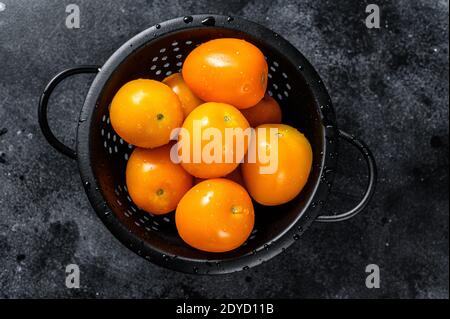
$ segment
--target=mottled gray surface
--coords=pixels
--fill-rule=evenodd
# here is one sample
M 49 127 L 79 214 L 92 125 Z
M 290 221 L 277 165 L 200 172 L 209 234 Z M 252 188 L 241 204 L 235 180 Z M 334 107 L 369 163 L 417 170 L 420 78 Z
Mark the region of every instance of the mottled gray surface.
M 382 28 L 369 30 L 364 26 L 365 4 L 361 1 L 195 1 L 89 1 L 85 0 L 43 1 L 0 0 L 6 7 L 0 14 L 0 215 L 0 297 L 301 297 L 346 298 L 448 298 L 448 179 L 449 175 L 448 100 L 448 1 L 377 1 L 382 11 Z M 366 140 L 373 150 L 379 165 L 379 186 L 372 203 L 365 213 L 351 221 L 335 224 L 316 224 L 286 253 L 256 268 L 243 272 L 216 277 L 204 277 L 181 274 L 152 265 L 123 247 L 106 229 L 93 212 L 83 191 L 75 162 L 57 153 L 46 143 L 38 128 L 36 110 L 39 96 L 50 77 L 67 66 L 83 64 L 101 64 L 125 41 L 142 30 L 163 20 L 183 15 L 208 12 L 245 16 L 274 30 L 298 47 L 318 70 L 330 91 L 341 127 Z M 52 99 L 51 124 L 68 143 L 74 143 L 76 117 L 90 83 L 89 76 L 79 76 L 61 85 Z M 343 209 L 361 193 L 365 178 L 363 163 L 348 165 L 356 161 L 357 154 L 344 146 L 336 189 L 340 194 L 331 198 L 331 205 Z M 77 263 L 81 269 L 81 289 L 66 290 L 64 268 L 68 263 Z M 68 30 L 65 26 L 65 4 L 77 3 L 81 10 L 81 30 Z M 376 262 L 381 268 L 381 288 L 370 290 L 365 287 L 365 265 Z

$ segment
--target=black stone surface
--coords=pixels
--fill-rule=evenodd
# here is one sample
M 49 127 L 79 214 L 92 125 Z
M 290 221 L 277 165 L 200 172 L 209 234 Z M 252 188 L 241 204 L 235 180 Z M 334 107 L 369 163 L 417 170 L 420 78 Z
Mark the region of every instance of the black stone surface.
M 37 1 L 1 0 L 0 21 L 0 297 L 131 297 L 161 298 L 228 297 L 350 298 L 448 298 L 449 137 L 448 132 L 448 1 L 375 1 L 381 8 L 381 29 L 367 29 L 364 24 L 366 1 L 255 1 L 130 1 L 45 0 Z M 269 27 L 292 42 L 317 68 L 332 96 L 340 127 L 364 139 L 372 149 L 379 164 L 379 185 L 373 201 L 364 213 L 350 221 L 336 224 L 316 224 L 293 246 L 285 253 L 256 268 L 234 274 L 212 277 L 185 275 L 158 267 L 133 254 L 113 237 L 94 214 L 83 191 L 75 162 L 59 154 L 48 145 L 39 131 L 36 112 L 39 97 L 47 81 L 59 71 L 69 66 L 84 64 L 101 64 L 126 40 L 146 28 L 166 19 L 196 13 L 217 13 L 243 16 Z M 77 76 L 60 86 L 51 101 L 51 124 L 67 143 L 74 143 L 77 116 L 91 80 L 90 76 Z M 339 173 L 329 205 L 342 211 L 356 201 L 365 183 L 365 167 L 351 148 L 342 145 Z M 81 11 L 81 29 L 71 31 L 65 27 L 65 6 L 70 3 L 78 4 Z M 372 262 L 381 267 L 381 289 L 367 289 L 365 285 L 365 267 Z M 65 265 L 77 263 L 81 270 L 81 289 L 65 288 Z

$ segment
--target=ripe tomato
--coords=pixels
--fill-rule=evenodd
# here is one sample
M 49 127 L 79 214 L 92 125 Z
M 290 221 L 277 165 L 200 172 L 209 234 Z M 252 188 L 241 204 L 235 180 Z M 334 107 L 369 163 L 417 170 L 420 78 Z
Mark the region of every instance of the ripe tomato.
M 205 101 L 212 102 L 219 102 L 228 103 L 238 108 L 247 108 L 253 106 L 263 98 L 267 85 L 268 66 L 263 54 L 257 47 L 250 43 L 243 40 L 231 38 L 222 38 L 209 41 L 200 45 L 191 52 L 187 57 L 184 62 L 182 70 L 183 77 L 187 84 L 198 97 Z
M 179 141 L 181 148 L 179 153 L 181 157 L 185 156 L 187 160 L 181 158 L 181 164 L 186 171 L 195 176 L 201 178 L 213 178 L 225 176 L 235 170 L 247 152 L 249 136 L 242 138 L 227 138 L 229 130 L 238 129 L 246 130 L 249 126 L 247 121 L 240 111 L 229 104 L 209 102 L 201 105 L 194 109 L 184 121 L 179 137 Z M 203 132 L 207 132 L 207 130 L 213 130 L 221 135 L 218 136 L 212 135 L 202 140 Z M 211 144 L 215 141 L 219 143 L 217 148 L 211 148 Z M 187 142 L 188 146 L 183 149 L 183 145 Z M 204 156 L 211 156 L 209 160 Z M 184 137 L 184 133 L 189 134 Z
M 291 200 L 300 193 L 307 181 L 311 169 L 312 161 L 312 149 L 306 137 L 293 127 L 282 124 L 263 124 L 256 129 L 267 128 L 266 133 L 261 136 L 256 131 L 255 138 L 257 152 L 256 163 L 249 163 L 249 157 L 242 165 L 242 171 L 244 180 L 248 190 L 251 195 L 258 203 L 270 206 L 282 204 Z M 278 154 L 274 156 L 278 161 L 277 170 L 272 174 L 265 174 L 261 172 L 261 167 L 268 167 L 269 163 L 263 163 L 258 155 L 265 152 L 268 156 L 276 150 L 274 142 L 275 137 L 278 142 Z M 270 128 L 278 128 L 278 133 L 274 134 L 270 133 Z
M 174 210 L 182 197 L 193 185 L 193 177 L 190 175 L 178 164 L 173 163 L 170 158 L 170 153 L 171 143 L 158 148 L 150 149 L 136 148 L 130 157 L 126 169 L 126 182 L 129 194 L 136 205 L 140 208 L 152 214 L 164 214 Z
M 204 102 L 197 97 L 189 88 L 186 84 L 182 77 L 181 73 L 175 73 L 165 78 L 162 82 L 170 87 L 173 91 L 178 97 L 181 103 L 181 106 L 183 110 L 184 116 L 185 117 L 196 107 Z
M 279 105 L 276 100 L 271 97 L 270 95 L 266 94 L 263 99 L 254 106 L 250 108 L 240 110 L 248 121 L 251 127 L 256 127 L 263 124 L 276 124 L 281 123 L 282 114 L 281 109 Z
M 180 102 L 175 93 L 166 85 L 157 81 L 145 79 L 139 79 L 128 82 L 120 88 L 114 97 L 111 104 L 110 113 L 111 124 L 120 137 L 129 143 L 139 147 L 152 148 L 166 144 L 169 142 L 172 129 L 179 127 L 182 123 L 183 119 L 183 114 Z
M 246 190 L 241 186 L 236 183 L 226 179 L 211 179 L 202 182 L 196 185 L 184 195 L 177 208 L 175 217 L 176 225 L 179 234 L 184 241 L 191 246 L 198 249 L 210 252 L 225 252 L 236 248 L 243 244 L 250 234 L 254 225 L 254 211 L 252 201 Z

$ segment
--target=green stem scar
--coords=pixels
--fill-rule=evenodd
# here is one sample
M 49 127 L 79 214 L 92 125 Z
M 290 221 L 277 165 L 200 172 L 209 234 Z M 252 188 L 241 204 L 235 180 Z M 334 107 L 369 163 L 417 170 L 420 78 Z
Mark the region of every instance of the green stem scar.
M 243 211 L 242 207 L 240 206 L 232 206 L 231 209 L 232 214 L 241 214 Z

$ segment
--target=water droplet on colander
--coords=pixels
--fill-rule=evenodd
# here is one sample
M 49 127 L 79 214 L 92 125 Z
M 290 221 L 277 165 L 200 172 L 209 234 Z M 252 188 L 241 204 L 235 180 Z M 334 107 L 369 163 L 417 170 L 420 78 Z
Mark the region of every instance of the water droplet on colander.
M 263 246 L 265 250 L 268 250 L 269 249 L 269 245 L 268 244 L 264 244 L 264 246 Z
M 107 216 L 111 213 L 109 211 L 105 211 L 104 214 L 106 216 Z
M 303 66 L 299 65 L 298 68 L 300 70 L 304 69 L 303 68 Z
M 330 123 L 330 121 L 327 116 L 328 115 L 324 113 L 326 112 L 321 112 L 321 120 L 323 125 L 326 126 Z
M 90 182 L 88 181 L 87 180 L 84 184 L 86 188 L 90 188 Z
M 326 129 L 326 138 L 329 139 L 335 139 L 335 138 L 337 135 L 337 133 L 335 129 L 334 128 L 334 127 L 327 126 Z
M 297 234 L 295 234 L 293 237 L 294 240 L 297 240 L 301 237 Z
M 157 24 L 155 25 L 156 29 L 160 29 L 161 27 L 161 25 L 159 24 Z
M 299 232 L 303 232 L 303 227 L 302 226 L 298 226 L 297 228 Z
M 253 254 L 253 255 L 257 253 L 257 251 L 256 250 L 252 250 L 251 254 Z
M 193 21 L 193 17 L 191 16 L 185 16 L 183 19 L 183 20 L 185 23 L 189 23 Z
M 163 260 L 167 262 L 168 261 L 170 260 L 170 257 L 164 254 L 162 256 Z
M 312 202 L 311 204 L 311 208 L 313 208 L 317 207 L 318 203 L 317 205 L 317 202 Z
M 207 17 L 201 21 L 202 24 L 208 26 L 214 26 L 215 24 L 215 18 L 211 16 L 210 16 L 208 17 Z
M 227 18 L 227 22 L 231 22 L 235 19 L 233 17 L 229 16 Z
M 245 266 L 242 268 L 244 271 L 249 269 L 249 266 Z
M 196 267 L 193 268 L 194 273 L 198 274 L 196 273 L 198 273 L 198 268 Z

